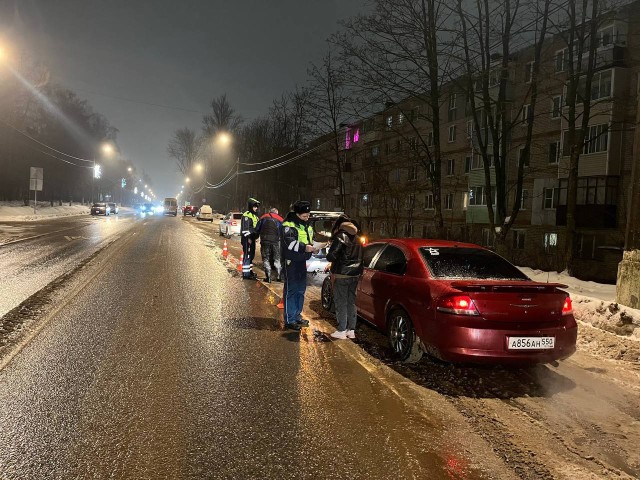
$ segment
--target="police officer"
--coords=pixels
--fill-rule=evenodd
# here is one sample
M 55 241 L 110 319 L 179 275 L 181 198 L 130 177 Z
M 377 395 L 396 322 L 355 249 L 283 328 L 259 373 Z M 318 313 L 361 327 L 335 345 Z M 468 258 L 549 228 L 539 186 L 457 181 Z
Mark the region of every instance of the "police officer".
M 248 209 L 243 213 L 241 221 L 241 242 L 243 250 L 243 262 L 242 269 L 243 279 L 256 279 L 257 275 L 252 270 L 255 253 L 256 231 L 258 220 L 257 212 L 260 205 L 259 201 L 253 198 L 249 198 L 248 203 Z
M 310 212 L 310 203 L 306 201 L 297 201 L 293 206 L 293 212 L 289 212 L 283 224 L 282 240 L 281 245 L 284 261 L 284 318 L 285 328 L 299 330 L 304 326 L 308 325 L 308 321 L 303 321 L 301 317 L 307 280 L 306 269 L 306 262 L 315 250 L 313 246 L 313 229 L 308 223 Z

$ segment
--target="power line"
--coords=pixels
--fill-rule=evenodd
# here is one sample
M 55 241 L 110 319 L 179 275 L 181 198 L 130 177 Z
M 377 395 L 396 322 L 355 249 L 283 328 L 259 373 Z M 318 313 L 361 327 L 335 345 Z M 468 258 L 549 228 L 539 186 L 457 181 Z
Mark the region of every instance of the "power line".
M 0 119 L 0 123 L 19 133 L 29 139 L 57 153 L 76 160 L 94 163 L 94 160 L 85 159 L 68 154 L 64 152 L 58 150 L 44 143 L 39 141 L 26 133 L 20 130 L 16 127 Z

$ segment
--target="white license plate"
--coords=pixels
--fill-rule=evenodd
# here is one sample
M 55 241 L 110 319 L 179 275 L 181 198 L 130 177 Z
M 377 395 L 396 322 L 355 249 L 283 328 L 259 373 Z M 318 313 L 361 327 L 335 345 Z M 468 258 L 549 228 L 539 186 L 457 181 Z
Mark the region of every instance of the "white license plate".
M 509 350 L 523 350 L 546 349 L 553 349 L 555 345 L 555 337 L 507 337 Z

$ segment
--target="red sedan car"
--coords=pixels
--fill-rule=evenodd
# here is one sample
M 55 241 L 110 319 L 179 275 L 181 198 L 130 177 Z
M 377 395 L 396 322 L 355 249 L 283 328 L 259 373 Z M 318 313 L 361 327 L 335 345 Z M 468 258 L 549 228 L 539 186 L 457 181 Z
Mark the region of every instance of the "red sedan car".
M 564 285 L 533 282 L 504 258 L 480 246 L 446 241 L 418 239 L 391 239 L 371 243 L 364 248 L 364 272 L 358 285 L 356 301 L 359 317 L 387 332 L 390 344 L 401 360 L 418 361 L 425 352 L 448 362 L 506 364 L 520 365 L 552 362 L 569 357 L 576 351 L 577 328 L 569 295 L 563 291 Z M 325 308 L 332 308 L 331 278 L 326 277 L 322 291 L 322 303 Z

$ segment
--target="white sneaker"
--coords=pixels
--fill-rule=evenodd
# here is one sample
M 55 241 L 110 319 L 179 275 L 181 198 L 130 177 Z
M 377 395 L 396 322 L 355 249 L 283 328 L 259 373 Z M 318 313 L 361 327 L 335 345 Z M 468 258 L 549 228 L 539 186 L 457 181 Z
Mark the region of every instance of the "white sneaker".
M 350 339 L 354 339 L 356 338 L 354 330 L 346 330 L 346 338 Z
M 336 330 L 336 331 L 330 334 L 330 338 L 331 337 L 335 339 L 347 339 L 347 331 L 340 331 Z

